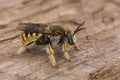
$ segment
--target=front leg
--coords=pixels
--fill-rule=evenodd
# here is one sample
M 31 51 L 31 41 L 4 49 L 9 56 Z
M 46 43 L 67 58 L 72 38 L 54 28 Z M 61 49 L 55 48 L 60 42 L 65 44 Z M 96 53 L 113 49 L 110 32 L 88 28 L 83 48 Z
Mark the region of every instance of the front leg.
M 76 45 L 75 42 L 72 46 L 74 50 L 75 49 L 77 51 L 79 51 L 79 49 Z
M 18 55 L 24 52 L 27 48 L 26 46 L 23 46 L 19 48 L 19 50 L 13 55 Z
M 54 51 L 51 45 L 49 43 L 47 48 L 46 51 L 49 55 L 48 57 L 53 67 L 55 67 L 56 66 L 56 62 L 54 54 Z
M 33 43 L 36 42 L 36 39 L 34 39 L 23 43 L 21 47 L 19 48 L 17 52 L 12 55 L 18 55 L 22 53 L 28 49 L 27 47 Z
M 72 45 L 73 49 L 76 49 L 74 50 L 79 51 L 79 49 L 76 45 L 76 36 L 74 34 L 73 39 L 73 44 Z
M 66 58 L 69 62 L 70 61 L 70 57 L 68 52 L 67 49 L 67 44 L 65 40 L 64 43 L 62 47 L 62 51 L 63 49 L 65 60 Z

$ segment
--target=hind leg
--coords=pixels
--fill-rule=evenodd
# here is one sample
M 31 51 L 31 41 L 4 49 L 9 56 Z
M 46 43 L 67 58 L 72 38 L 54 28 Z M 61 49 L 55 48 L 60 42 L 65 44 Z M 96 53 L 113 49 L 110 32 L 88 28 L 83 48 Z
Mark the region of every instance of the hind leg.
M 74 50 L 75 49 L 77 51 L 79 51 L 79 48 L 75 45 L 77 44 L 73 44 L 72 46 Z
M 22 46 L 19 48 L 17 52 L 12 55 L 17 55 L 21 54 L 26 50 L 27 50 L 29 45 L 30 45 L 36 41 L 36 39 L 34 39 L 26 42 L 22 42 Z

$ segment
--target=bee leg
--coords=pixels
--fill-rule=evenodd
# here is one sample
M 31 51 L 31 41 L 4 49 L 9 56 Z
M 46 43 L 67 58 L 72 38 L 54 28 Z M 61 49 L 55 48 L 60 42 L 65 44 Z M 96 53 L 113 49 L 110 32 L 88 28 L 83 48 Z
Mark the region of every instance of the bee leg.
M 27 49 L 25 46 L 20 47 L 17 51 L 17 52 L 14 53 L 10 56 L 13 57 L 22 53 Z
M 65 59 L 68 59 L 66 60 L 71 61 L 70 58 L 69 54 L 67 50 L 67 45 L 65 40 L 63 46 L 62 51 L 63 49 Z
M 26 46 L 22 46 L 21 49 L 20 47 L 16 54 L 20 54 L 24 52 L 27 48 Z
M 13 54 L 13 56 L 23 53 L 27 48 L 26 49 L 25 43 L 27 40 L 25 36 L 24 35 L 26 34 L 22 33 L 24 34 L 20 37 L 22 38 L 21 43 L 22 41 L 22 46 L 19 48 L 17 52 Z
M 76 36 L 74 34 L 73 39 L 73 44 L 72 45 L 73 49 L 76 49 L 74 50 L 79 51 L 79 49 L 76 45 Z
M 50 44 L 49 43 L 47 50 L 46 48 L 46 52 L 50 55 L 48 57 L 53 67 L 57 66 L 56 65 L 56 62 L 54 54 L 54 51 Z
M 74 50 L 75 49 L 77 51 L 79 51 L 79 49 L 76 45 L 75 42 L 72 46 Z

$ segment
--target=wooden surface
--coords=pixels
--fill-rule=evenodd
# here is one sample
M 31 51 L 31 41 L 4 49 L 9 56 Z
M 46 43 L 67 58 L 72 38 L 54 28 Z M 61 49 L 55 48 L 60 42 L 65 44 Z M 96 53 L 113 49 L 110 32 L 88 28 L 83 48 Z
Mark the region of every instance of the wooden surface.
M 120 1 L 118 0 L 0 0 L 0 80 L 120 80 L 120 26 Z M 75 21 L 81 23 L 81 22 L 86 21 L 85 25 L 83 26 L 87 29 L 83 31 L 82 31 L 77 34 L 77 45 L 80 49 L 80 51 L 75 51 L 70 48 L 69 46 L 69 50 L 72 61 L 70 62 L 65 61 L 61 53 L 57 52 L 58 54 L 56 55 L 57 61 L 57 65 L 60 67 L 57 69 L 52 67 L 47 57 L 47 54 L 38 46 L 34 47 L 30 50 L 27 51 L 20 55 L 13 57 L 11 57 L 12 54 L 16 52 L 21 45 L 20 38 L 19 36 L 22 32 L 16 29 L 18 23 L 23 22 L 47 23 L 58 22 L 59 25 L 60 24 L 73 30 L 77 27 L 69 22 L 66 22 L 70 20 L 71 21 Z
M 120 78 L 120 65 L 119 61 L 117 62 L 113 62 L 115 63 L 110 64 L 99 69 L 94 72 L 91 73 L 89 78 L 91 79 L 89 80 L 119 80 Z

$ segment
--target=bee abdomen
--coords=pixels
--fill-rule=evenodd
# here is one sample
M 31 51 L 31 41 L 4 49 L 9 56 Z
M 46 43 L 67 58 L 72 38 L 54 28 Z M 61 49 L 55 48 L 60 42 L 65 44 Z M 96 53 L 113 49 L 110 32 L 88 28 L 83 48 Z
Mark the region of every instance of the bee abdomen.
M 37 37 L 38 36 L 43 36 L 41 35 L 43 34 L 34 32 L 32 33 L 28 32 L 24 32 L 21 37 L 22 37 L 22 42 L 24 45 L 27 41 L 28 43 L 30 39 L 33 38 L 33 39 Z
M 22 37 L 22 41 L 23 45 L 27 40 L 27 36 L 26 38 L 25 33 L 23 33 L 21 37 Z

